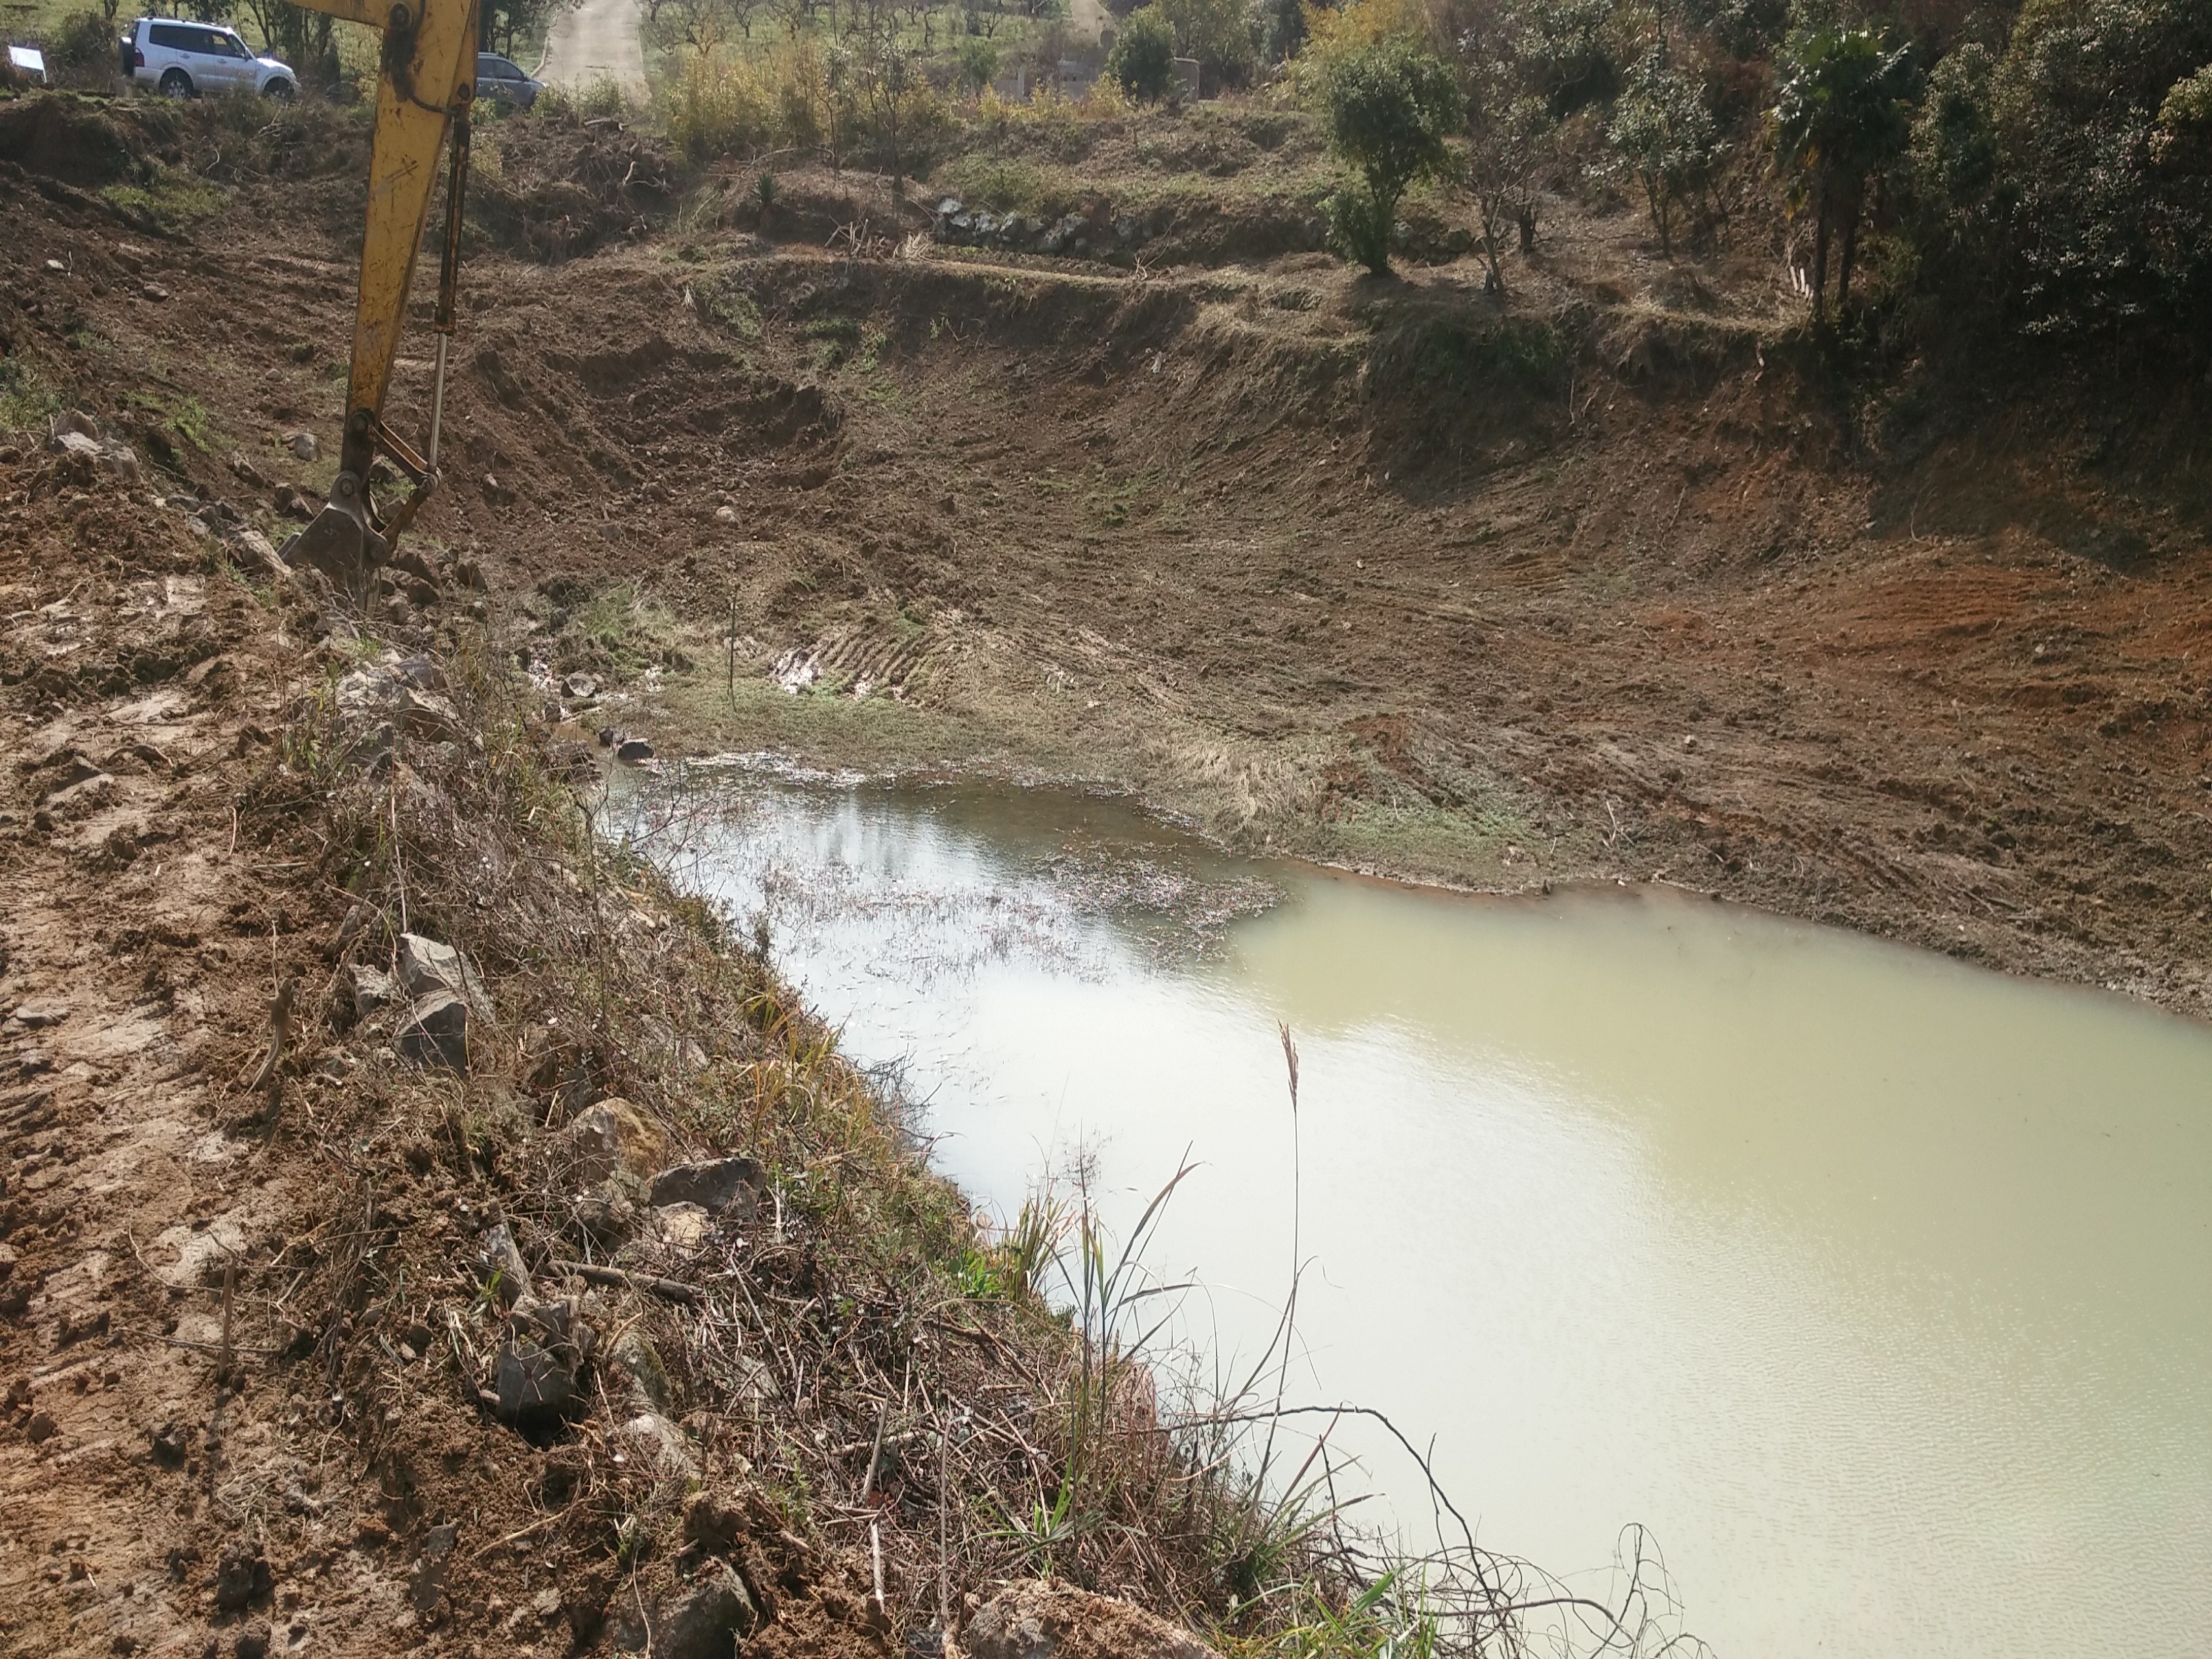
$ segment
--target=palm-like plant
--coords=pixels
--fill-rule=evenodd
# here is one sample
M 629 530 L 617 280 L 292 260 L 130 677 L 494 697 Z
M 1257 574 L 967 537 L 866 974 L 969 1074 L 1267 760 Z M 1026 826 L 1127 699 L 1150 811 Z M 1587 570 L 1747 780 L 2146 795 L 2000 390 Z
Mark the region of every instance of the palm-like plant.
M 1815 318 L 1823 314 L 1831 233 L 1842 231 L 1838 288 L 1839 308 L 1847 303 L 1866 185 L 1903 152 L 1910 137 L 1912 101 L 1918 82 L 1910 47 L 1887 48 L 1873 30 L 1827 29 L 1803 36 L 1791 45 L 1782 68 L 1778 100 L 1771 116 L 1776 160 L 1793 178 L 1792 206 L 1801 210 L 1809 204 L 1814 217 L 1815 245 L 1812 283 Z

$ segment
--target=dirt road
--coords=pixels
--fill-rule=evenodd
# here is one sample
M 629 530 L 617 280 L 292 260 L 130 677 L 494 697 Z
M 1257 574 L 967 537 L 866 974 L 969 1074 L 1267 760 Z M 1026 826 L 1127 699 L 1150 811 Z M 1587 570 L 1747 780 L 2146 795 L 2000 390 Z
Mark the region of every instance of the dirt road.
M 579 90 L 601 81 L 612 81 L 632 97 L 643 97 L 647 89 L 640 34 L 641 9 L 637 0 L 583 0 L 576 8 L 562 12 L 550 30 L 544 58 L 536 74 L 549 84 Z

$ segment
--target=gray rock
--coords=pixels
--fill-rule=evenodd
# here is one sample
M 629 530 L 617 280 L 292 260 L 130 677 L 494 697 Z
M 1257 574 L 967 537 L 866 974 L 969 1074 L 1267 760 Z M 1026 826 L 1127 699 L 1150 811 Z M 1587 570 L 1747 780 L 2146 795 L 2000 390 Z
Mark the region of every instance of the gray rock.
M 641 738 L 627 738 L 621 742 L 616 748 L 616 758 L 620 761 L 635 764 L 655 758 L 655 750 L 650 743 Z
M 659 1165 L 665 1152 L 665 1135 L 629 1101 L 612 1096 L 579 1112 L 564 1132 L 571 1171 L 580 1185 L 591 1187 L 607 1181 L 621 1170 L 642 1180 Z
M 526 1423 L 558 1419 L 577 1398 L 576 1370 L 559 1353 L 519 1337 L 503 1345 L 496 1362 L 495 1384 L 500 1415 L 508 1420 Z
M 678 1164 L 660 1172 L 653 1182 L 650 1195 L 653 1205 L 696 1204 L 710 1214 L 724 1219 L 746 1223 L 754 1218 L 765 1184 L 765 1170 L 757 1160 L 746 1158 L 726 1158 Z
M 232 548 L 242 556 L 251 567 L 258 568 L 272 577 L 289 584 L 295 580 L 295 572 L 280 559 L 274 545 L 256 529 L 242 527 L 234 531 L 228 538 Z
M 358 666 L 343 675 L 336 684 L 335 701 L 341 724 L 349 733 L 384 720 L 430 741 L 464 741 L 468 734 L 453 705 L 436 690 L 438 677 L 434 669 L 419 659 L 409 660 L 388 652 L 374 662 Z
M 655 1634 L 653 1651 L 662 1659 L 728 1659 L 738 1639 L 750 1635 L 758 1623 L 757 1612 L 742 1580 L 729 1566 L 722 1564 L 670 1603 Z
M 608 1190 L 586 1194 L 578 1199 L 573 1207 L 576 1222 L 594 1242 L 605 1248 L 618 1243 L 635 1232 L 638 1219 L 636 1207 L 622 1194 Z
M 961 1646 L 969 1659 L 1048 1659 L 1065 1648 L 1080 1651 L 1089 1659 L 1216 1659 L 1212 1650 L 1186 1631 L 1128 1602 L 1047 1580 L 1014 1585 L 981 1607 L 962 1633 Z
M 419 998 L 441 990 L 465 998 L 479 1015 L 489 1021 L 494 1014 L 491 999 L 462 952 L 455 947 L 422 935 L 404 933 L 399 938 L 395 963 L 400 982 L 409 995 Z
M 623 1332 L 609 1352 L 606 1363 L 626 1381 L 637 1408 L 665 1412 L 669 1408 L 671 1395 L 669 1380 L 660 1358 L 650 1341 L 634 1328 Z
M 649 1652 L 657 1659 L 730 1659 L 738 1642 L 757 1627 L 760 1617 L 741 1578 L 725 1563 L 717 1561 L 680 1594 L 666 1595 L 642 1612 L 633 1601 L 611 1620 L 611 1634 L 618 1652 Z
M 484 1235 L 481 1281 L 495 1287 L 495 1293 L 504 1306 L 512 1306 L 532 1293 L 531 1277 L 509 1229 L 503 1222 L 489 1229 Z
M 355 963 L 349 967 L 352 1000 L 356 1019 L 364 1019 L 397 1000 L 400 993 L 393 975 L 368 964 Z
M 451 992 L 438 990 L 414 1000 L 397 1035 L 396 1046 L 401 1057 L 415 1064 L 464 1072 L 469 1068 L 468 1026 L 468 1003 Z
M 638 1469 L 664 1480 L 690 1480 L 700 1473 L 685 1434 L 678 1426 L 658 1413 L 645 1412 L 620 1425 L 614 1436 L 623 1454 Z
M 596 697 L 599 689 L 592 677 L 585 673 L 578 672 L 568 675 L 562 684 L 568 695 L 580 701 L 587 701 Z
M 526 1292 L 517 1298 L 509 1313 L 514 1329 L 549 1346 L 589 1347 L 591 1336 L 589 1328 L 579 1322 L 574 1299 L 568 1297 L 542 1299 Z
M 704 1208 L 690 1202 L 656 1206 L 653 1211 L 654 1230 L 662 1246 L 678 1254 L 696 1250 L 703 1243 L 712 1229 L 712 1218 Z
M 52 440 L 51 447 L 63 453 L 81 458 L 133 484 L 141 481 L 142 472 L 137 458 L 130 447 L 115 441 L 103 441 L 80 430 L 58 430 Z
M 300 460 L 311 462 L 318 459 L 319 454 L 319 444 L 313 434 L 302 430 L 289 433 L 286 441 L 290 452 Z

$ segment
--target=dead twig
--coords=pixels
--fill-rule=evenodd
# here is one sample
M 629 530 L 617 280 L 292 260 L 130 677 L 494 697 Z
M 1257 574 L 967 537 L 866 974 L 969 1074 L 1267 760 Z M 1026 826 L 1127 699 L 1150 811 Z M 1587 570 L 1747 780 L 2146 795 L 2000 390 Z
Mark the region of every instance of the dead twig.
M 680 1281 L 600 1265 L 575 1262 L 555 1262 L 552 1269 L 557 1273 L 573 1273 L 592 1283 L 615 1288 L 629 1288 L 686 1304 L 696 1304 L 705 1301 L 705 1292 L 698 1287 Z

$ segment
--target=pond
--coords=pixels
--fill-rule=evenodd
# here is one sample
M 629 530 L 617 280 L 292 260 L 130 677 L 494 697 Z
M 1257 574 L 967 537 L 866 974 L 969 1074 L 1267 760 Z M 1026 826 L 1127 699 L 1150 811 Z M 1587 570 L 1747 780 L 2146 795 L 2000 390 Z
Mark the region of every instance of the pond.
M 1300 866 L 1231 860 L 1113 801 L 999 787 L 811 781 L 738 767 L 690 777 L 684 799 L 717 810 L 659 848 L 678 880 L 769 928 L 775 959 L 864 1064 L 895 1065 L 941 1166 L 983 1206 L 1010 1215 L 1044 1171 L 1088 1157 L 1109 1217 L 1126 1224 L 1187 1158 L 1195 1167 L 1170 1204 L 1154 1265 L 1198 1279 L 1181 1332 L 1227 1363 L 1264 1349 L 1302 1255 L 1292 1397 L 1377 1407 L 1419 1443 L 1482 1541 L 1602 1595 L 1624 1526 L 1647 1526 L 1692 1629 L 1723 1656 L 2176 1654 L 2200 1650 L 2212 1625 L 2212 1031 L 2111 995 L 1996 976 L 1937 957 L 1654 888 L 1504 901 L 1409 889 Z M 1419 1472 L 1378 1431 L 1340 1435 L 1409 1529 L 1430 1524 Z M 1295 1137 L 1278 1021 L 1290 1024 L 1302 1057 Z

